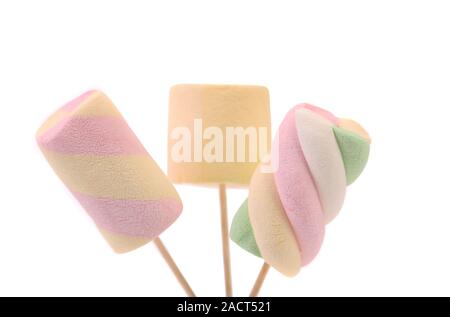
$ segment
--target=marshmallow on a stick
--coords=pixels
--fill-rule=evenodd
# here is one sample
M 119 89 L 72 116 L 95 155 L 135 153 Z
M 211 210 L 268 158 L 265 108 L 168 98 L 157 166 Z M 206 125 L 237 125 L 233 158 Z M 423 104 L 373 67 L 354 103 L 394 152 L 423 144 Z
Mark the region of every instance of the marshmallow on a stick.
M 367 163 L 370 146 L 370 138 L 363 128 L 352 120 L 338 118 L 326 110 L 306 104 L 301 104 L 290 110 L 280 125 L 272 150 L 273 173 L 268 173 L 260 167 L 254 173 L 249 190 L 249 196 L 235 215 L 231 228 L 231 239 L 250 253 L 263 258 L 265 262 L 287 276 L 293 276 L 305 265 L 311 262 L 319 251 L 325 232 L 325 225 L 335 218 L 343 204 L 347 185 L 351 184 L 361 173 Z
M 114 251 L 121 253 L 131 251 L 155 239 L 157 246 L 161 249 L 158 236 L 176 220 L 182 211 L 182 203 L 174 187 L 145 149 L 112 102 L 106 95 L 99 91 L 89 91 L 61 107 L 46 120 L 37 132 L 36 139 L 43 154 L 58 176 L 84 208 Z
M 169 115 L 168 177 L 175 183 L 192 184 L 206 186 L 218 186 L 220 195 L 222 239 L 226 295 L 232 296 L 231 269 L 229 251 L 228 227 L 226 199 L 226 187 L 247 187 L 254 171 L 259 163 L 269 156 L 271 141 L 271 129 L 268 91 L 265 87 L 240 85 L 207 85 L 183 84 L 172 87 L 170 94 Z

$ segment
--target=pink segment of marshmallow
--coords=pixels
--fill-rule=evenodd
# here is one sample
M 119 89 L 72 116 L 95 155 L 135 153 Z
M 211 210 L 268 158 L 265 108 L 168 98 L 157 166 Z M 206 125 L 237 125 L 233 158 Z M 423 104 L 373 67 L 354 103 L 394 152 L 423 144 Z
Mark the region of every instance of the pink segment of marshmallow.
M 114 233 L 124 235 L 146 237 L 151 239 L 157 237 L 177 219 L 181 213 L 182 207 L 181 201 L 173 198 L 168 198 L 157 200 L 119 200 L 98 198 L 72 191 L 72 193 L 92 218 L 97 225 Z
M 278 156 L 279 166 L 274 175 L 279 195 L 283 206 L 294 231 L 301 250 L 302 258 L 302 265 L 306 265 L 312 261 L 319 251 L 322 243 L 325 231 L 324 222 L 324 217 L 319 197 L 313 180 L 299 142 L 295 124 L 295 111 L 302 107 L 310 109 L 311 106 L 303 104 L 293 108 L 288 113 L 280 126 L 273 148 L 274 154 Z M 334 116 L 330 116 L 327 112 L 320 111 L 319 113 L 333 120 Z M 311 111 L 318 112 L 316 106 Z
M 64 154 L 90 154 L 94 155 L 147 154 L 145 149 L 123 119 L 119 117 L 68 117 L 47 130 L 44 134 L 38 137 L 38 143 L 42 146 L 49 150 Z

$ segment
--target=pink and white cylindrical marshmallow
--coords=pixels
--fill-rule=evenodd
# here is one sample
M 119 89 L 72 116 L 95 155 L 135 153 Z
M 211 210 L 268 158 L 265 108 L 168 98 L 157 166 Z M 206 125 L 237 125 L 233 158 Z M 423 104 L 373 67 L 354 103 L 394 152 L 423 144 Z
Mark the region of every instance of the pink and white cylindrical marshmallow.
M 119 253 L 130 251 L 156 238 L 176 220 L 182 211 L 182 203 L 174 187 L 142 145 L 112 102 L 106 95 L 99 91 L 89 91 L 60 108 L 45 121 L 38 131 L 36 137 L 40 149 L 56 173 L 91 217 L 112 248 Z

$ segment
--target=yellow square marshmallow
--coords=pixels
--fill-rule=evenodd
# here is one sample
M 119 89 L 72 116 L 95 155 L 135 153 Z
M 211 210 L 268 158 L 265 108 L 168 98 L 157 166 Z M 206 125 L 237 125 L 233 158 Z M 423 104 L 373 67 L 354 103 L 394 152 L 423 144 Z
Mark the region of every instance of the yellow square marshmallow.
M 168 157 L 168 176 L 174 183 L 203 184 L 225 184 L 237 186 L 247 186 L 255 169 L 259 162 L 267 160 L 269 156 L 271 143 L 271 123 L 270 118 L 269 95 L 267 88 L 260 86 L 228 85 L 205 85 L 184 84 L 173 86 L 170 93 L 169 112 Z

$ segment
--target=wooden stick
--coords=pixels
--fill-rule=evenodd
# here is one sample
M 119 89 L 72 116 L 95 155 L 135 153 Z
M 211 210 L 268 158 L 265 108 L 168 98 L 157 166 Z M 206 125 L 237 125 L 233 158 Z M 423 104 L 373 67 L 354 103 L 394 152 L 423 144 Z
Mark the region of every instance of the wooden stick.
M 220 184 L 219 187 L 220 204 L 221 212 L 221 222 L 222 240 L 223 258 L 224 270 L 225 284 L 226 296 L 231 297 L 232 295 L 232 285 L 231 268 L 230 259 L 229 240 L 229 236 L 227 207 L 226 188 L 226 184 Z
M 191 297 L 195 297 L 195 295 L 193 291 L 188 283 L 177 266 L 173 259 L 166 248 L 165 247 L 161 240 L 158 237 L 153 240 L 158 249 L 175 276 L 182 287 L 185 291 L 188 296 Z
M 268 264 L 264 262 L 264 263 L 260 271 L 256 281 L 250 294 L 250 297 L 257 297 L 263 283 L 266 277 L 270 267 L 269 264 Z

